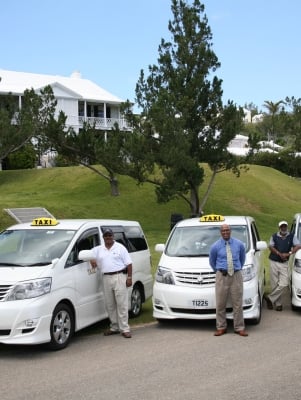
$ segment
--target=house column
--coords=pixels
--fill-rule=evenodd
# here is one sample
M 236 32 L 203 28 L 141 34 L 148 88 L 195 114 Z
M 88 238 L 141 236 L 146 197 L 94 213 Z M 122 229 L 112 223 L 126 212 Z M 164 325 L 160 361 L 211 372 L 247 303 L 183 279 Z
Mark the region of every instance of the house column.
M 87 116 L 87 103 L 85 99 L 84 104 L 84 119 L 86 122 Z
M 104 103 L 104 124 L 106 128 L 107 126 L 107 106 L 105 102 Z

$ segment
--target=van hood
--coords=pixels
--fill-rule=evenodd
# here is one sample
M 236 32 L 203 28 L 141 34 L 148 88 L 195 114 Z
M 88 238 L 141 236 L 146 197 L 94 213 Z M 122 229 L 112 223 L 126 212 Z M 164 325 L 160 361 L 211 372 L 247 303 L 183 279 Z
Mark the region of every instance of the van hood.
M 175 270 L 187 271 L 192 269 L 209 271 L 213 271 L 209 263 L 209 256 L 199 257 L 172 257 L 168 256 L 163 253 L 160 260 L 159 265 L 163 267 L 169 268 Z M 246 255 L 245 265 L 246 265 L 252 262 L 252 257 L 249 251 Z M 301 252 L 300 255 L 301 257 Z
M 40 278 L 41 277 L 45 277 L 45 272 L 50 270 L 48 266 L 44 267 L 0 267 L 0 284 L 14 284 L 18 282 L 31 280 Z
M 206 257 L 171 257 L 167 256 L 164 254 L 162 254 L 159 264 L 160 266 L 172 269 L 173 270 L 189 270 L 193 269 L 202 270 L 206 270 L 212 271 L 212 269 L 209 264 L 209 258 L 205 256 Z

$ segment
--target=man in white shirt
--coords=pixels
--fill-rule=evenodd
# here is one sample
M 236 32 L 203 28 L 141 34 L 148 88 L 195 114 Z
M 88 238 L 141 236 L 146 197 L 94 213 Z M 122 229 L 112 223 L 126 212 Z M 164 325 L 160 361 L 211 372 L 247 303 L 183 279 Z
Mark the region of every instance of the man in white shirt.
M 130 328 L 128 322 L 128 292 L 127 288 L 132 285 L 132 261 L 126 247 L 115 241 L 112 229 L 106 228 L 103 232 L 104 245 L 95 246 L 92 250 L 96 259 L 91 261 L 92 267 L 99 266 L 103 274 L 103 282 L 106 308 L 110 319 L 110 329 L 105 331 L 104 335 L 107 336 L 121 333 L 124 338 L 131 338 Z

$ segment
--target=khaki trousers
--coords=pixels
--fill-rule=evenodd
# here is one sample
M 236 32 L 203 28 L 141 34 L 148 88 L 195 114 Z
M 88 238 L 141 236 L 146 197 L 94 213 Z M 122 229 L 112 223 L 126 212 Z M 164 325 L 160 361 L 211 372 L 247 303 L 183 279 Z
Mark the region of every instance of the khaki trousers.
M 245 328 L 244 320 L 243 315 L 243 308 L 242 304 L 243 298 L 243 280 L 241 271 L 236 271 L 232 277 L 228 275 L 224 276 L 220 271 L 217 271 L 216 276 L 215 294 L 216 298 L 216 325 L 217 329 L 226 329 L 227 327 L 226 311 L 227 303 L 228 298 L 230 297 L 233 309 L 233 322 L 234 330 L 237 331 L 244 330 Z
M 122 273 L 111 275 L 103 275 L 104 292 L 105 298 L 105 303 L 106 309 L 108 313 L 110 321 L 110 329 L 114 331 L 129 332 L 130 330 L 128 322 L 128 291 L 126 285 L 126 281 L 127 275 Z
M 283 292 L 287 288 L 289 284 L 288 279 L 288 263 L 286 262 L 282 263 L 270 260 L 270 276 L 271 292 L 268 296 L 272 303 L 278 306 L 282 305 L 281 297 Z

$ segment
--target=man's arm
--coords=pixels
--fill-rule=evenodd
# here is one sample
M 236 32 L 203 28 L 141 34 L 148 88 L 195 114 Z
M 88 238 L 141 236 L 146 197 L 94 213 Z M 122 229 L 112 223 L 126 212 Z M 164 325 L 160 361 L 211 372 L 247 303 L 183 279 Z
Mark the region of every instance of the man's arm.
M 128 287 L 132 286 L 132 264 L 128 264 L 127 267 L 127 275 L 126 286 Z

